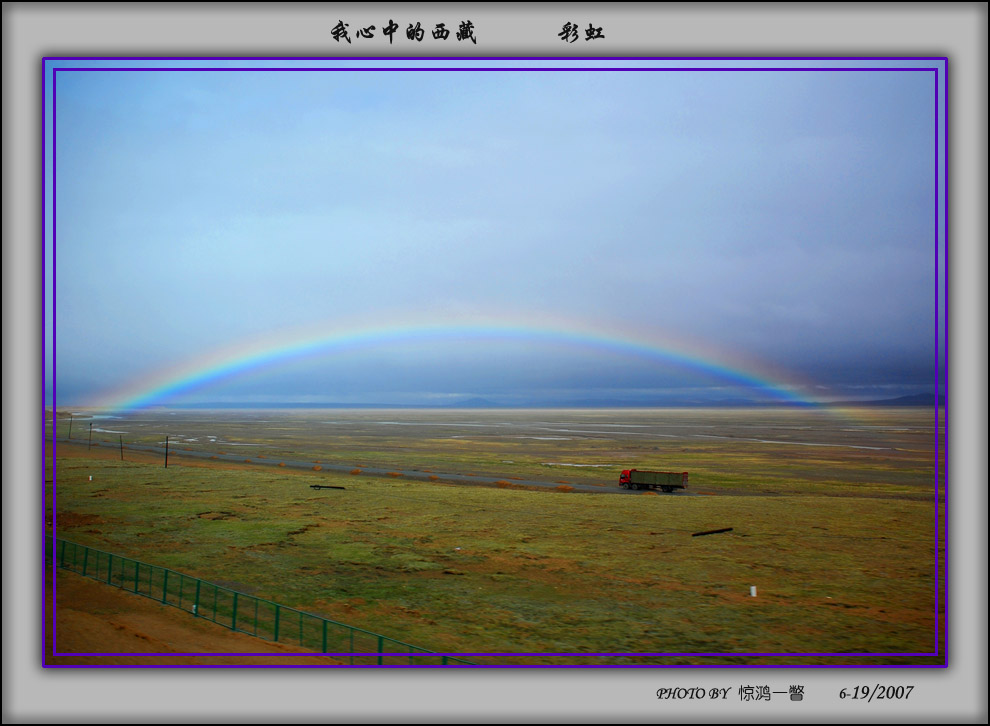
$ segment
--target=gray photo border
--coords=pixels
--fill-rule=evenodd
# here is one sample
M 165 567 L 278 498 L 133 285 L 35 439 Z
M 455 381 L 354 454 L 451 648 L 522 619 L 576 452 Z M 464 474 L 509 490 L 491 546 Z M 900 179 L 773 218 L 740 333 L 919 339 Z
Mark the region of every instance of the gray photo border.
M 11 448 L 4 465 L 4 583 L 9 611 L 4 619 L 4 721 L 161 720 L 182 714 L 251 722 L 285 717 L 300 720 L 493 720 L 523 714 L 546 720 L 650 720 L 679 716 L 692 720 L 719 718 L 709 704 L 658 702 L 653 693 L 659 686 L 694 686 L 741 680 L 718 672 L 446 673 L 316 673 L 257 671 L 197 676 L 195 672 L 40 672 L 34 617 L 40 605 L 39 554 L 23 544 L 33 540 L 41 457 L 38 445 L 41 317 L 40 184 L 38 169 L 41 56 L 114 55 L 330 55 L 326 18 L 336 15 L 408 15 L 411 9 L 392 6 L 246 6 L 235 11 L 215 6 L 67 6 L 12 4 L 4 5 L 4 159 L 4 287 L 4 428 Z M 955 605 L 948 672 L 898 674 L 897 683 L 918 682 L 928 694 L 905 711 L 838 704 L 831 680 L 787 672 L 787 677 L 814 681 L 821 697 L 800 716 L 782 709 L 733 706 L 720 717 L 729 720 L 832 720 L 856 715 L 865 719 L 986 721 L 986 567 L 986 454 L 981 453 L 986 435 L 986 5 L 883 7 L 874 6 L 610 6 L 608 13 L 584 4 L 567 9 L 567 15 L 595 16 L 615 31 L 623 56 L 943 56 L 949 58 L 950 154 L 949 172 L 950 368 L 954 384 L 949 425 L 954 435 L 948 464 L 956 494 L 950 509 L 951 601 Z M 466 12 L 507 40 L 485 49 L 491 55 L 551 55 L 541 29 L 560 25 L 562 11 L 551 7 L 472 5 Z M 744 675 L 781 683 L 782 673 L 767 670 Z M 423 13 L 457 14 L 459 9 L 423 4 Z M 860 671 L 841 682 L 870 682 L 876 674 Z

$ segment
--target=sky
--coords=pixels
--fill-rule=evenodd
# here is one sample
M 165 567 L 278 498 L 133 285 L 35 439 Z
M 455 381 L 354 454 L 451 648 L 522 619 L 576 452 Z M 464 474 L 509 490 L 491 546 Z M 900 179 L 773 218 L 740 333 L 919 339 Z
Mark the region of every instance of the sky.
M 924 72 L 515 71 L 153 72 L 59 72 L 55 92 L 54 376 L 59 404 L 105 405 L 161 382 L 191 376 L 206 365 L 312 340 L 326 342 L 145 401 L 159 404 L 308 402 L 443 405 L 479 398 L 499 404 L 761 401 L 785 390 L 798 397 L 845 401 L 935 392 L 938 349 L 935 78 Z

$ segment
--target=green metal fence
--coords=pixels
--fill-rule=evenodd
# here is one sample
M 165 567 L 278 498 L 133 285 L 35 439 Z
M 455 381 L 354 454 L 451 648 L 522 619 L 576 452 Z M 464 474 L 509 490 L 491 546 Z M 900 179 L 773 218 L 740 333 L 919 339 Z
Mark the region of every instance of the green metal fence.
M 54 558 L 57 566 L 181 609 L 235 631 L 249 634 L 270 641 L 295 645 L 323 654 L 346 656 L 351 664 L 475 665 L 463 659 L 439 654 L 382 635 L 344 624 L 230 589 L 175 571 L 56 538 L 54 542 Z M 48 537 L 46 556 L 52 557 L 52 539 Z

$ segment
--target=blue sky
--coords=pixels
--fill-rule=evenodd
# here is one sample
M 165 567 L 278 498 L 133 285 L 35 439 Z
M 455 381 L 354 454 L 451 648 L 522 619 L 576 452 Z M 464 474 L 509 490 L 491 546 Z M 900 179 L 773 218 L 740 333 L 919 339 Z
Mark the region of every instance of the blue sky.
M 640 339 L 677 339 L 733 361 L 749 360 L 826 398 L 883 397 L 934 391 L 937 347 L 935 74 L 920 72 L 144 72 L 78 71 L 57 74 L 56 359 L 60 403 L 92 402 L 123 385 L 224 349 L 304 330 L 394 326 L 410 320 L 463 325 L 494 319 L 521 324 L 562 319 Z M 555 399 L 690 397 L 702 400 L 749 394 L 696 371 L 596 350 L 535 343 L 437 341 L 387 344 L 335 355 L 313 356 L 193 391 L 184 401 L 312 401 L 428 403 L 477 396 L 508 403 Z

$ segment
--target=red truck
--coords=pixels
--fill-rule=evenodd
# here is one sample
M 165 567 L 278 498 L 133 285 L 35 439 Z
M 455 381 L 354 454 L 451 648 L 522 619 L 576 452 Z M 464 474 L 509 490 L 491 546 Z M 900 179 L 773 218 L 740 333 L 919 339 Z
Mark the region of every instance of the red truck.
M 660 488 L 664 492 L 672 492 L 676 489 L 685 489 L 688 484 L 688 472 L 673 472 L 643 471 L 635 469 L 622 470 L 619 480 L 619 487 L 636 490 Z

